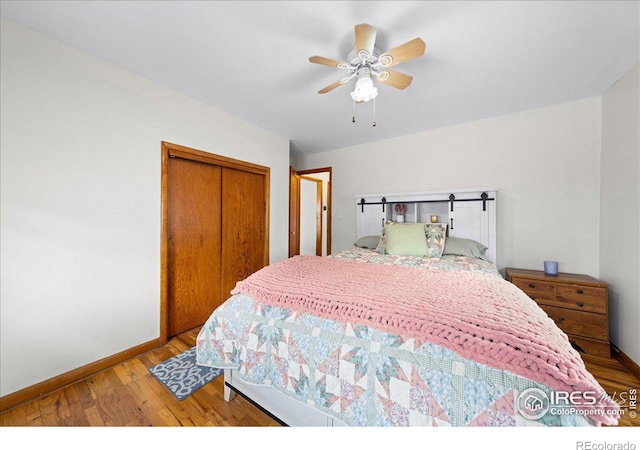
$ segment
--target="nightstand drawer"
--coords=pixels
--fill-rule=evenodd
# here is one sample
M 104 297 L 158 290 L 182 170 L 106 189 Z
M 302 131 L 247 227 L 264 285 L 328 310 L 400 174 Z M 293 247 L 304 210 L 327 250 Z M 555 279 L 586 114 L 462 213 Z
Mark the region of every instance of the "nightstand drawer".
M 542 300 L 543 301 L 553 302 L 555 297 L 554 285 L 551 283 L 543 282 L 535 280 L 523 278 L 512 278 L 511 282 L 525 292 L 529 297 L 537 302 Z
M 556 299 L 558 306 L 603 314 L 607 314 L 607 290 L 604 288 L 580 286 L 581 285 L 568 285 L 562 286 L 558 285 L 556 288 Z
M 607 317 L 599 314 L 574 310 L 570 309 L 553 307 L 545 305 L 539 306 L 555 321 L 556 325 L 566 333 L 589 338 L 601 340 L 608 340 L 608 324 L 602 319 Z

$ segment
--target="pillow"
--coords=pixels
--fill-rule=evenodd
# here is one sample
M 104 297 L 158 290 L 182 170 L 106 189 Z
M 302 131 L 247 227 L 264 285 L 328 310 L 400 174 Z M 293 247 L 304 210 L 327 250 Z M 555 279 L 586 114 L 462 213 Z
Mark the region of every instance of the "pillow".
M 447 224 L 437 223 L 434 224 L 424 224 L 424 233 L 426 237 L 427 244 L 429 251 L 428 256 L 440 258 L 443 254 L 446 240 Z
M 386 250 L 386 238 L 384 228 L 387 224 L 394 224 L 396 223 L 390 220 L 386 220 L 382 230 L 382 234 L 380 238 L 380 240 L 377 247 L 376 247 L 375 251 L 383 255 L 387 253 Z
M 425 231 L 424 224 L 403 224 L 385 223 L 386 252 L 387 254 L 407 256 L 417 256 L 424 257 L 429 255 L 429 249 L 425 235 Z
M 353 244 L 357 247 L 369 249 L 376 249 L 378 246 L 380 242 L 381 236 L 364 236 L 359 239 Z
M 380 238 L 378 245 L 375 250 L 377 252 L 384 255 L 385 253 L 386 255 L 386 236 L 383 234 Z
M 471 257 L 475 258 L 486 259 L 486 252 L 488 248 L 484 245 L 474 240 L 464 238 L 448 237 L 445 242 L 444 255 L 458 255 Z

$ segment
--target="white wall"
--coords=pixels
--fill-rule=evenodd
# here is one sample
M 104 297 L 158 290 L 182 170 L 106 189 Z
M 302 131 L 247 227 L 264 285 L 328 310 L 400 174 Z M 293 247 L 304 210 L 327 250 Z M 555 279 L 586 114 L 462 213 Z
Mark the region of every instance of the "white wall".
M 636 65 L 602 96 L 602 133 L 600 239 L 600 276 L 609 286 L 611 341 L 636 362 L 640 364 L 640 145 L 640 64 Z
M 600 167 L 601 102 L 599 97 L 425 132 L 417 134 L 305 156 L 302 169 L 333 166 L 333 252 L 352 247 L 356 235 L 355 194 L 414 191 L 493 186 L 498 187 L 498 257 L 501 267 L 516 267 L 542 270 L 543 260 L 558 260 L 561 271 L 583 273 L 597 277 L 599 271 L 598 258 Z
M 0 396 L 10 393 L 159 337 L 160 233 L 160 148 L 163 140 L 271 167 L 271 188 L 270 257 L 273 262 L 287 257 L 289 141 L 104 61 L 2 18 L 1 25 L 1 143 L 1 215 Z

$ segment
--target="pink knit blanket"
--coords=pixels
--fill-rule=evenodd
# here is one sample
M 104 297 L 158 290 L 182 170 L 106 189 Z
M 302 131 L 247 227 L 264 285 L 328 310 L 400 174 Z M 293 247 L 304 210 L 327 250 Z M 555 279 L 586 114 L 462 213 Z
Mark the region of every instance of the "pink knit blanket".
M 243 293 L 267 304 L 288 308 L 345 323 L 360 324 L 398 335 L 406 339 L 413 338 L 436 344 L 454 351 L 463 357 L 502 370 L 506 370 L 561 391 L 596 392 L 599 404 L 584 409 L 602 408 L 616 411 L 620 407 L 608 397 L 603 389 L 586 369 L 580 356 L 571 346 L 566 336 L 542 310 L 514 285 L 493 275 L 460 271 L 430 270 L 362 263 L 310 256 L 297 256 L 263 268 L 238 284 L 231 294 Z M 617 415 L 589 414 L 596 424 L 617 424 Z

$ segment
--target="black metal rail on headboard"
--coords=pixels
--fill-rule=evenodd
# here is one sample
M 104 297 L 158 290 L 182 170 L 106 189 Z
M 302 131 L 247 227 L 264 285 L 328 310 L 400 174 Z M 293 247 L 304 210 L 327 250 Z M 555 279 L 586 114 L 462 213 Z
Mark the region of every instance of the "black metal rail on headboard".
M 495 201 L 495 198 L 490 198 L 486 192 L 483 192 L 480 196 L 480 198 L 464 199 L 456 199 L 454 194 L 450 194 L 447 199 L 431 200 L 398 201 L 392 203 L 403 203 L 407 204 L 412 203 L 450 203 L 450 210 L 454 212 L 454 202 L 466 202 L 483 201 L 483 211 L 486 211 L 486 201 Z M 385 212 L 385 206 L 388 200 L 383 196 L 380 202 L 366 202 L 364 198 L 361 198 L 360 202 L 356 204 L 362 207 L 362 212 L 364 212 L 364 205 L 382 205 L 382 212 Z

